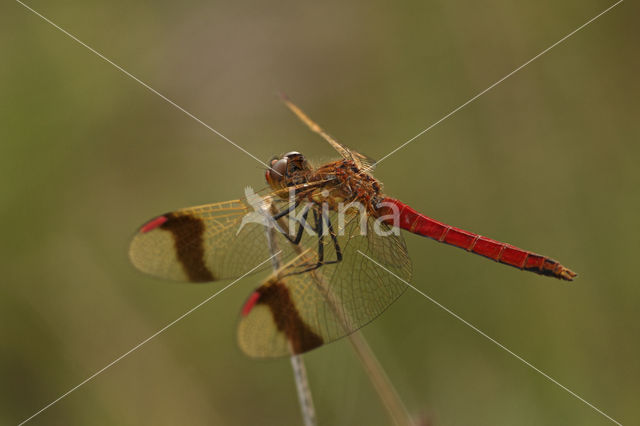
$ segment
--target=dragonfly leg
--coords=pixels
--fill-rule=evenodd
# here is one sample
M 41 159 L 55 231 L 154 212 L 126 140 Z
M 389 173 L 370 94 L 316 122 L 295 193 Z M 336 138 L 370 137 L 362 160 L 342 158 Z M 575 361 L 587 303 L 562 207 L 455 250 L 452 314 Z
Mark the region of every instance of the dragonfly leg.
M 324 220 L 322 217 L 318 219 L 318 214 L 316 210 L 314 210 L 314 217 L 316 224 L 316 230 L 318 237 L 318 260 L 315 268 L 317 268 L 323 264 L 324 260 L 324 235 L 323 224 Z
M 309 272 L 318 269 L 323 265 L 339 263 L 342 259 L 342 254 L 335 232 L 326 212 L 324 212 L 320 217 L 315 209 L 314 212 L 314 220 L 316 224 L 315 228 L 311 228 L 318 234 L 318 247 L 317 252 L 318 258 L 315 264 L 304 269 L 293 273 L 294 274 L 299 274 Z M 336 253 L 336 260 L 325 261 L 324 256 L 324 225 L 325 221 L 329 230 L 329 234 L 334 245 Z
M 338 243 L 336 235 L 328 216 L 328 212 L 324 211 L 319 219 L 317 213 L 314 209 L 314 218 L 316 222 L 316 231 L 319 237 L 318 254 L 318 261 L 314 268 L 315 269 L 325 264 L 332 264 L 340 262 L 342 259 L 341 249 Z M 329 233 L 336 252 L 336 260 L 326 261 L 324 259 L 324 225 L 326 222 Z
M 295 245 L 299 244 L 302 238 L 307 219 L 311 206 L 311 204 L 307 204 L 304 208 L 302 215 L 300 220 L 294 218 L 294 220 L 298 221 L 298 227 L 295 238 L 292 238 L 288 233 L 284 232 L 283 234 L 291 243 Z
M 330 237 L 331 237 L 336 253 L 336 263 L 342 260 L 342 255 L 340 246 L 338 243 L 336 235 L 331 222 L 328 216 L 328 212 L 323 212 L 323 218 L 326 222 L 328 226 L 329 232 Z
M 293 211 L 298 207 L 299 203 L 297 200 L 296 202 L 292 204 L 286 209 L 279 212 L 273 216 L 272 215 L 272 219 L 276 221 L 292 212 Z
M 302 237 L 307 217 L 311 205 L 308 205 L 304 208 L 301 219 L 293 218 L 290 217 L 290 220 L 294 220 L 298 222 L 299 226 L 296 232 L 296 236 L 293 238 L 285 228 L 289 228 L 284 226 L 280 223 L 280 219 L 290 214 L 301 204 L 297 201 L 287 208 L 281 211 L 274 214 L 271 218 L 276 224 L 276 229 L 290 242 L 295 245 L 299 243 Z

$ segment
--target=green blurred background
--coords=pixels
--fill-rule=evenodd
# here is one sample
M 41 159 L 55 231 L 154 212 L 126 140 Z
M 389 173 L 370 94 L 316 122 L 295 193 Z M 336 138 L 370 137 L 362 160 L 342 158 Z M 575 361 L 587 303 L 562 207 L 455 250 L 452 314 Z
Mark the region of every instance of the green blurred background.
M 387 193 L 438 219 L 557 258 L 581 274 L 573 285 L 518 271 L 415 236 L 405 236 L 414 262 L 413 284 L 620 422 L 631 424 L 640 420 L 639 227 L 640 192 L 638 6 L 627 1 L 382 163 L 376 173 Z M 0 196 L 2 284 L 0 288 L 0 424 L 17 424 L 223 286 L 165 283 L 138 273 L 127 260 L 128 242 L 139 224 L 162 212 L 195 204 L 238 198 L 246 185 L 262 188 L 263 170 L 259 164 L 21 6 L 9 0 L 0 12 Z M 130 1 L 91 2 L 31 0 L 31 6 L 262 159 L 294 149 L 323 161 L 336 155 L 326 143 L 306 130 L 283 106 L 274 93 L 283 90 L 340 141 L 375 158 L 384 155 L 612 4 L 605 1 L 476 2 L 472 0 L 392 2 Z M 255 275 L 242 281 L 31 421 L 35 425 L 208 425 L 301 424 L 289 360 L 256 361 L 243 356 L 234 340 L 240 304 L 261 279 Z M 612 424 L 603 416 L 411 290 L 363 331 L 411 412 L 441 425 Z M 343 340 L 305 355 L 320 425 L 390 424 L 349 344 Z

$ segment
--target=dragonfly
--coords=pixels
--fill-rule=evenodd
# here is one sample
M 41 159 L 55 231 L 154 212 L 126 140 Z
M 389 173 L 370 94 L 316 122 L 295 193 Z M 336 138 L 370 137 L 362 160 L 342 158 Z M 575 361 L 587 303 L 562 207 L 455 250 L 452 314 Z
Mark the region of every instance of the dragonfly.
M 195 283 L 232 279 L 243 276 L 250 270 L 273 269 L 267 279 L 251 293 L 241 309 L 237 335 L 240 348 L 251 357 L 278 357 L 304 353 L 353 333 L 380 315 L 405 291 L 412 275 L 412 265 L 400 229 L 453 246 L 509 266 L 571 282 L 578 274 L 551 258 L 448 225 L 417 212 L 406 204 L 384 194 L 382 184 L 371 175 L 376 162 L 338 142 L 285 96 L 282 101 L 310 130 L 318 134 L 340 154 L 340 160 L 314 166 L 301 153 L 293 151 L 274 157 L 265 173 L 268 187 L 255 193 L 246 190 L 243 198 L 181 209 L 155 217 L 141 226 L 130 243 L 129 256 L 134 266 L 144 272 L 160 278 Z M 261 268 L 254 267 L 270 258 L 274 260 Z

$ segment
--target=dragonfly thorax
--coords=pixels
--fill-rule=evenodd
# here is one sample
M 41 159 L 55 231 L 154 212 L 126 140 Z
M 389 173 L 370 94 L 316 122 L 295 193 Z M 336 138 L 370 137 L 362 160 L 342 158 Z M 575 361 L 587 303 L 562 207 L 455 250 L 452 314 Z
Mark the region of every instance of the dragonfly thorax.
M 374 213 L 377 205 L 382 198 L 382 189 L 381 185 L 373 176 L 361 169 L 352 160 L 340 160 L 322 166 L 315 170 L 310 177 L 309 182 L 313 181 L 324 182 L 321 192 L 317 189 L 313 192 L 311 201 L 317 202 L 321 200 L 328 203 L 332 209 L 339 203 L 345 204 L 354 202 L 362 204 L 369 213 Z
M 294 189 L 297 201 L 305 201 L 317 204 L 328 204 L 330 210 L 337 210 L 340 204 L 359 203 L 371 214 L 375 212 L 378 204 L 382 198 L 381 185 L 373 176 L 358 167 L 354 161 L 345 159 L 325 164 L 313 170 L 300 152 L 289 152 L 271 160 L 270 167 L 266 172 L 266 179 L 270 186 L 276 191 L 288 188 Z M 288 193 L 280 191 L 280 195 L 284 198 L 288 197 Z

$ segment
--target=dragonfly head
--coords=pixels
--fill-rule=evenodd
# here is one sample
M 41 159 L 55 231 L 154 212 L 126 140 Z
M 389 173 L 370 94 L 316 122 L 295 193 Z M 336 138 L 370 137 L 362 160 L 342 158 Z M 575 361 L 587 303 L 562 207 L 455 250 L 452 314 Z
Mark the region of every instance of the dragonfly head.
M 265 177 L 270 186 L 274 189 L 278 189 L 304 182 L 304 176 L 310 169 L 305 157 L 301 153 L 293 151 L 273 158 L 270 162 L 270 167 L 266 172 Z

